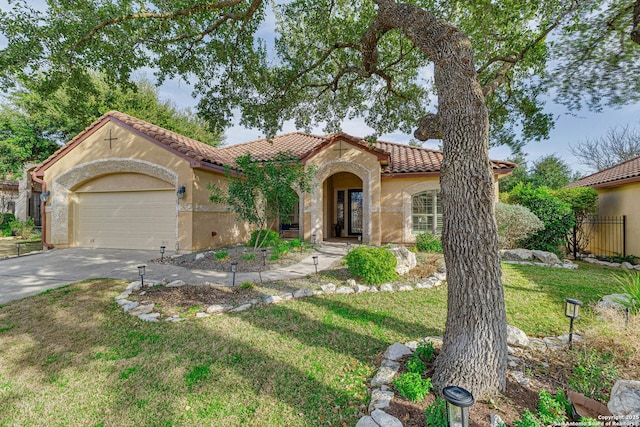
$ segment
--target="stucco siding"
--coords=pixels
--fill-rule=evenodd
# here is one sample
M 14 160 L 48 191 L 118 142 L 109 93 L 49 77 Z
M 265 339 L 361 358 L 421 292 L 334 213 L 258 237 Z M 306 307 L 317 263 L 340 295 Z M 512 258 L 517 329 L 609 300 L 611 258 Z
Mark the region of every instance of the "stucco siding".
M 599 196 L 599 215 L 606 216 L 626 216 L 626 251 L 628 255 L 640 256 L 640 183 L 634 183 L 625 185 L 620 187 L 607 189 L 597 189 Z

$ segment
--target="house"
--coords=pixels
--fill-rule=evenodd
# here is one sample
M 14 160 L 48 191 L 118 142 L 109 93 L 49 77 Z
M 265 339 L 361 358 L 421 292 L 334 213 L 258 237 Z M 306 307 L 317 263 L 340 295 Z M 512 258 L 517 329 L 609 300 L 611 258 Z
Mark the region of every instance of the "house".
M 181 251 L 193 251 L 246 241 L 250 230 L 247 224 L 237 220 L 228 206 L 216 205 L 209 201 L 208 183 L 220 186 L 226 182 L 225 172 L 239 155 L 249 153 L 257 160 L 268 160 L 279 152 L 290 152 L 307 165 L 317 167 L 312 194 L 300 194 L 297 208 L 280 221 L 287 236 L 321 240 L 334 237 L 352 237 L 371 244 L 413 242 L 417 233 L 427 231 L 437 232 L 441 224 L 439 177 L 442 155 L 439 151 L 380 141 L 371 145 L 359 138 L 343 134 L 317 136 L 297 132 L 221 148 L 215 148 L 119 112 L 111 111 L 100 118 L 33 170 L 31 176 L 33 181 L 42 185 L 44 241 L 56 247 L 88 247 L 154 249 L 162 246 Z M 516 164 L 494 161 L 493 166 L 495 180 L 510 173 Z
M 18 198 L 19 191 L 18 190 L 19 186 L 17 181 L 11 180 L 9 176 L 6 180 L 0 180 L 0 214 L 9 213 L 14 214 L 16 207 L 16 202 Z
M 590 175 L 571 183 L 566 187 L 593 187 L 598 193 L 598 213 L 603 219 L 604 224 L 598 224 L 592 232 L 589 250 L 594 253 L 612 255 L 614 251 L 620 254 L 640 256 L 640 156 L 639 156 Z M 613 245 L 616 249 L 608 250 Z

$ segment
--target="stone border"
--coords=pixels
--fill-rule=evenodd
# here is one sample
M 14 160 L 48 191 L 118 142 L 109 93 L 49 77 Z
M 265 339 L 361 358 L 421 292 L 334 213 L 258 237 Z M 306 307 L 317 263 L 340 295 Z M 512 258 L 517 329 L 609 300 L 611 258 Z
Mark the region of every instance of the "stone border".
M 640 271 L 640 264 L 634 265 L 628 262 L 616 263 L 598 260 L 597 258 L 593 257 L 585 257 L 580 260 L 588 263 L 598 265 L 616 268 L 621 268 L 627 270 L 633 270 Z
M 303 288 L 291 293 L 276 295 L 268 295 L 260 299 L 254 299 L 243 301 L 238 305 L 216 304 L 207 307 L 205 311 L 196 313 L 196 318 L 204 318 L 214 315 L 220 315 L 227 312 L 231 313 L 243 311 L 256 306 L 272 304 L 307 297 L 323 295 L 341 295 L 383 292 L 410 291 L 417 289 L 428 289 L 440 286 L 446 279 L 446 274 L 437 272 L 432 274 L 423 282 L 419 282 L 414 285 L 394 285 L 390 283 L 383 284 L 379 287 L 360 285 L 353 279 L 346 280 L 347 285 L 338 286 L 332 283 L 320 286 L 320 289 Z M 144 321 L 156 322 L 161 319 L 161 313 L 153 311 L 154 304 L 142 304 L 126 299 L 135 291 L 141 291 L 140 296 L 145 294 L 140 281 L 135 281 L 130 283 L 123 292 L 115 297 L 116 303 L 127 313 Z M 166 287 L 179 287 L 188 285 L 183 280 L 165 281 L 145 281 L 145 287 L 152 287 L 162 285 Z M 178 322 L 186 320 L 176 315 L 163 318 L 168 322 Z

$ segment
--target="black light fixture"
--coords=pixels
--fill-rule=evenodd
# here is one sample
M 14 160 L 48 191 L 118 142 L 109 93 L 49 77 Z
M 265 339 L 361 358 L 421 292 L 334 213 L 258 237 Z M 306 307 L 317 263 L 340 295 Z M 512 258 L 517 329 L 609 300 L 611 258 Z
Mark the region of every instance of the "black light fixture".
M 315 247 L 316 241 L 316 234 L 312 234 L 312 245 L 314 245 Z
M 186 191 L 186 187 L 183 185 L 179 187 L 176 193 L 178 199 L 181 200 L 183 199 Z
M 140 265 L 136 268 L 138 268 L 139 275 L 141 279 L 141 285 L 143 288 L 144 284 L 144 277 L 145 273 L 146 265 Z
M 22 243 L 18 242 L 14 245 L 16 245 L 17 251 L 17 255 L 19 258 L 20 254 L 20 248 L 21 244 Z
M 161 258 L 161 262 L 163 262 L 163 259 L 166 248 L 166 246 L 162 245 L 161 247 L 160 245 Z
M 570 318 L 570 325 L 568 345 L 569 345 L 569 349 L 572 349 L 572 345 L 573 325 L 574 320 L 578 318 L 579 314 L 579 307 L 584 304 L 580 300 L 569 298 L 565 298 L 566 305 L 565 312 L 565 316 Z
M 315 269 L 316 275 L 318 272 L 318 257 L 319 256 L 316 255 L 312 256 L 313 262 Z
M 472 394 L 463 388 L 455 386 L 448 386 L 443 389 L 442 393 L 445 400 L 446 400 L 448 427 L 469 427 L 469 407 L 474 404 L 474 399 Z
M 262 256 L 263 262 L 263 267 L 266 267 L 266 263 L 267 251 L 266 249 L 261 249 Z
M 231 271 L 233 275 L 232 284 L 233 287 L 235 287 L 235 283 L 237 268 L 238 262 L 232 262 L 231 265 Z

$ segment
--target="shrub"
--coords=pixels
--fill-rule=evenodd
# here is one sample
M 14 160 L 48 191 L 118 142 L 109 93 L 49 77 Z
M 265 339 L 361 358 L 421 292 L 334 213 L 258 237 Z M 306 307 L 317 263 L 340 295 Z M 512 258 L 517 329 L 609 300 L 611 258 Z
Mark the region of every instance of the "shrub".
M 529 249 L 537 249 L 552 252 L 562 257 L 564 255 L 562 248 L 565 244 L 566 238 L 574 224 L 574 217 L 570 205 L 562 201 L 551 193 L 551 190 L 545 187 L 534 188 L 529 184 L 525 185 L 521 183 L 516 186 L 509 195 L 509 199 L 512 204 L 519 204 L 526 207 L 543 222 L 544 228 L 532 234 L 522 241 L 522 246 Z
M 419 233 L 416 237 L 416 247 L 418 251 L 423 252 L 432 252 L 441 253 L 443 252 L 442 245 L 441 241 L 439 237 L 431 233 Z
M 258 230 L 255 230 L 251 233 L 251 237 L 246 246 L 253 247 L 271 247 L 277 244 L 280 240 L 280 236 L 276 231 L 272 230 L 267 230 L 262 229 Z M 255 243 L 257 239 L 257 244 Z
M 565 403 L 565 399 L 561 392 L 553 396 L 548 392 L 542 390 L 539 394 L 539 401 L 537 413 L 540 420 L 545 426 L 550 425 L 559 425 L 566 421 L 567 415 Z
M 635 315 L 640 312 L 640 274 L 633 272 L 627 272 L 623 274 L 614 274 L 613 277 L 616 282 L 620 285 L 620 293 L 627 295 L 627 298 L 615 300 L 616 302 L 629 309 L 630 313 Z
M 29 239 L 38 233 L 35 229 L 34 219 L 30 218 L 25 221 L 14 220 L 9 223 L 10 228 L 13 235 L 21 237 L 23 239 Z
M 10 224 L 15 221 L 15 216 L 11 213 L 3 213 L 5 214 L 0 213 L 0 218 L 3 222 L 0 222 L 0 237 L 8 237 L 12 235 L 11 229 L 11 225 Z
M 250 281 L 246 281 L 241 284 L 240 284 L 239 288 L 245 290 L 251 290 L 256 289 L 256 284 Z
M 510 249 L 518 247 L 518 243 L 531 234 L 544 228 L 543 222 L 527 208 L 523 206 L 506 204 L 498 202 L 495 207 L 495 213 L 498 232 L 498 240 L 500 248 Z
M 425 342 L 420 342 L 418 345 L 416 350 L 414 354 L 418 355 L 421 358 L 426 361 L 432 361 L 434 357 L 434 345 L 430 340 Z
M 589 349 L 578 353 L 577 360 L 573 367 L 568 379 L 570 387 L 588 397 L 605 402 L 612 386 L 619 376 L 618 369 L 614 364 L 612 356 L 607 353 L 601 353 L 595 350 Z
M 419 402 L 423 400 L 431 390 L 432 386 L 430 377 L 425 379 L 419 374 L 406 372 L 394 379 L 394 385 L 401 396 L 415 402 Z
M 358 276 L 370 285 L 383 283 L 395 279 L 396 275 L 395 270 L 397 261 L 394 255 L 386 249 L 382 248 L 368 247 L 360 246 L 346 255 L 345 259 L 349 272 L 353 275 Z
M 532 413 L 528 410 L 526 410 L 523 414 L 520 420 L 514 420 L 514 426 L 517 427 L 541 427 L 540 423 L 536 418 L 533 413 Z
M 242 254 L 242 259 L 246 261 L 253 261 L 255 258 L 255 254 L 253 253 Z
M 221 260 L 227 258 L 229 255 L 228 251 L 220 250 L 215 253 L 215 257 L 217 260 Z
M 406 361 L 405 366 L 408 372 L 420 374 L 421 375 L 425 373 L 426 369 L 426 365 L 416 353 L 415 353 Z
M 425 413 L 427 426 L 432 427 L 447 427 L 448 423 L 447 418 L 446 403 L 443 398 L 436 398 L 434 402 L 426 408 Z

